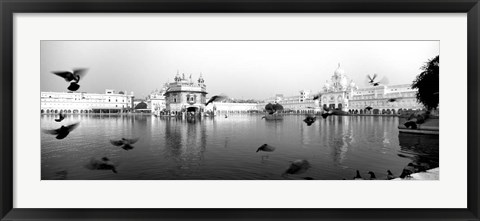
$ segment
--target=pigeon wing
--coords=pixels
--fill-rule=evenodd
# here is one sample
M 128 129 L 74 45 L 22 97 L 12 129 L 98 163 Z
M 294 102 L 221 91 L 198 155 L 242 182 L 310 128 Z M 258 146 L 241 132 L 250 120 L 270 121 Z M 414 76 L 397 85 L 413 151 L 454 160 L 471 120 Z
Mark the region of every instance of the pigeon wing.
M 121 140 L 110 140 L 110 143 L 115 146 L 121 146 L 125 143 Z
M 73 75 L 77 77 L 77 82 L 81 80 L 80 79 L 84 77 L 88 69 L 83 68 L 81 69 L 74 69 L 73 74 Z
M 67 71 L 63 71 L 65 72 L 52 72 L 52 73 L 65 79 L 65 81 L 69 82 L 70 81 L 74 80 L 74 77 L 72 73 Z
M 78 127 L 79 123 L 75 123 L 67 126 L 65 127 L 69 129 L 68 130 L 69 132 L 73 130 L 77 127 Z
M 214 96 L 212 97 L 207 101 L 205 105 L 207 106 L 208 104 L 214 101 L 215 101 L 215 100 L 217 96 Z
M 125 139 L 123 140 L 129 144 L 132 144 L 136 143 L 139 139 L 140 138 L 134 138 L 132 139 Z
M 373 82 L 373 78 L 369 75 L 367 75 L 367 77 L 369 81 L 369 82 Z
M 61 129 L 50 130 L 44 129 L 42 131 L 47 134 L 56 135 L 60 134 L 59 133 L 59 130 Z

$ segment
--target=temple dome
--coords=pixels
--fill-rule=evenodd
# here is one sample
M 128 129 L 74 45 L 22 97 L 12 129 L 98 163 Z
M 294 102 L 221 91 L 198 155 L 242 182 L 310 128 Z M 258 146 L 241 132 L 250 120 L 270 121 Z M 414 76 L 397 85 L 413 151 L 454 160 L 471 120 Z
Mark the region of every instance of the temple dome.
M 342 68 L 341 70 L 340 64 L 341 63 L 339 63 L 337 68 L 334 73 L 334 75 L 339 77 L 345 75 L 345 72 Z

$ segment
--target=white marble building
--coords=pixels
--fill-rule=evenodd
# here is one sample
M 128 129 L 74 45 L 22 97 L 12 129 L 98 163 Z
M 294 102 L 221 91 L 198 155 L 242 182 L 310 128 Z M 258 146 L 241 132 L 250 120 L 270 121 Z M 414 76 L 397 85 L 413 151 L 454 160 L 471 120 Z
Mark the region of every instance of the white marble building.
M 65 113 L 114 113 L 127 112 L 132 108 L 133 100 L 133 91 L 130 96 L 123 91 L 118 93 L 110 89 L 106 89 L 104 94 L 79 92 L 41 92 L 41 113 L 59 113 L 61 110 Z

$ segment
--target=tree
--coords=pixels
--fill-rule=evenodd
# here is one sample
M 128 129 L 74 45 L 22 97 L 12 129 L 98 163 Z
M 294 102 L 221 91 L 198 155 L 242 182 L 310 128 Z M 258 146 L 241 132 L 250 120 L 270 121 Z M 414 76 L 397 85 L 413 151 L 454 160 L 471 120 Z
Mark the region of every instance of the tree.
M 138 103 L 135 107 L 134 109 L 147 109 L 148 105 L 142 101 L 143 102 Z
M 422 72 L 418 75 L 412 85 L 412 89 L 417 89 L 416 97 L 418 102 L 422 103 L 429 110 L 437 108 L 439 103 L 439 55 L 433 58 L 426 62 L 424 66 L 421 67 Z

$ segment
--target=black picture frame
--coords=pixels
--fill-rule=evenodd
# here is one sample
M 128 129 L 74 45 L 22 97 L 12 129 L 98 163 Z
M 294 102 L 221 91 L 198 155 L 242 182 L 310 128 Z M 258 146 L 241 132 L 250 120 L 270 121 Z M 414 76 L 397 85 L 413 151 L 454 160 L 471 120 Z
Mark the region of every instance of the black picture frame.
M 478 143 L 480 137 L 478 133 L 479 81 L 479 19 L 480 6 L 478 0 L 337 0 L 244 0 L 144 0 L 140 1 L 130 0 L 87 0 L 83 1 L 73 0 L 0 0 L 1 20 L 1 76 L 1 102 L 2 106 L 0 122 L 1 126 L 0 139 L 1 146 L 0 157 L 0 220 L 140 220 L 147 219 L 170 220 L 222 220 L 226 219 L 243 220 L 384 220 L 392 219 L 399 220 L 479 220 L 479 158 Z M 468 129 L 468 208 L 464 209 L 17 209 L 12 207 L 13 197 L 13 114 L 13 13 L 84 13 L 171 13 L 175 12 L 188 13 L 344 13 L 467 13 L 468 31 Z

